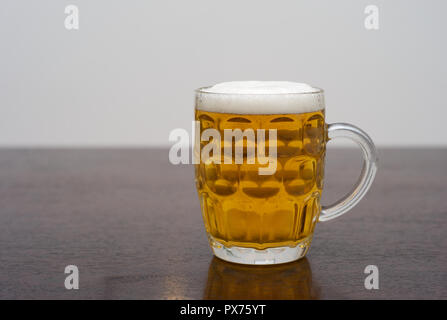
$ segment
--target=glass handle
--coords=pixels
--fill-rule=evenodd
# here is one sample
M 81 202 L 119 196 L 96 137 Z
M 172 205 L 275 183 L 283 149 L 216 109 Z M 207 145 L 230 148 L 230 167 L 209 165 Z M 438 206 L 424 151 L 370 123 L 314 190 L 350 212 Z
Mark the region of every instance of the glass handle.
M 344 123 L 336 123 L 328 125 L 328 138 L 332 139 L 340 137 L 348 138 L 357 143 L 360 147 L 364 158 L 362 171 L 358 180 L 351 192 L 330 206 L 323 206 L 319 217 L 319 221 L 327 221 L 342 215 L 354 207 L 364 196 L 370 187 L 375 177 L 378 162 L 376 149 L 374 144 L 370 137 L 361 129 L 352 125 Z

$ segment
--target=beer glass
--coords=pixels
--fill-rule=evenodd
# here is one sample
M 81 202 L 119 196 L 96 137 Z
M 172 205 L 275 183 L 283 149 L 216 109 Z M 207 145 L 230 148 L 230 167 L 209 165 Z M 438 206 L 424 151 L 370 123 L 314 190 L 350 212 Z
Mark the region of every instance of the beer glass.
M 327 221 L 342 215 L 356 205 L 365 194 L 371 185 L 377 169 L 377 158 L 375 146 L 369 136 L 359 128 L 345 123 L 325 124 L 324 90 L 304 84 L 289 82 L 262 82 L 245 81 L 221 83 L 217 85 L 196 90 L 195 109 L 196 126 L 194 151 L 195 163 L 195 177 L 204 223 L 211 248 L 217 257 L 230 262 L 245 264 L 276 264 L 290 262 L 304 257 L 309 249 L 317 221 Z M 320 201 L 323 185 L 326 143 L 337 137 L 349 138 L 360 146 L 364 158 L 362 170 L 359 179 L 349 194 L 330 206 L 321 206 Z

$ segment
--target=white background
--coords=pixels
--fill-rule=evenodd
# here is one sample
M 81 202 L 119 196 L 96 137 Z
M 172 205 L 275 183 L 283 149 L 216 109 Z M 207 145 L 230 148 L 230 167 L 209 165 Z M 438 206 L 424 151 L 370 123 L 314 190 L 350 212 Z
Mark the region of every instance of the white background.
M 168 134 L 176 127 L 190 128 L 193 115 L 193 90 L 198 87 L 231 80 L 284 80 L 304 82 L 326 89 L 327 122 L 351 122 L 367 131 L 378 146 L 447 146 L 447 134 L 444 128 L 447 117 L 445 93 L 447 89 L 446 57 L 447 1 L 438 0 L 348 1 L 261 1 L 257 0 L 239 1 L 144 1 L 77 0 L 67 1 L 46 0 L 34 1 L 2 0 L 0 7 L 0 146 L 150 146 L 169 145 Z M 64 28 L 65 8 L 68 4 L 78 5 L 80 12 L 80 30 L 70 32 Z M 370 4 L 378 5 L 380 12 L 380 31 L 369 31 L 364 28 L 365 7 Z

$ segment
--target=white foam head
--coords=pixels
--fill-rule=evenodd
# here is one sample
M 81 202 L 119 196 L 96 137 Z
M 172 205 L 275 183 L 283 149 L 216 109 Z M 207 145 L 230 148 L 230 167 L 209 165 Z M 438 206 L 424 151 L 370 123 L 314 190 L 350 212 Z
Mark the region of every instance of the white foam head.
M 212 112 L 244 114 L 279 114 L 302 113 L 322 110 L 325 108 L 324 101 L 324 95 L 322 90 L 303 83 L 280 81 L 236 81 L 232 82 L 223 82 L 210 87 L 199 89 L 196 96 L 196 108 L 200 110 Z

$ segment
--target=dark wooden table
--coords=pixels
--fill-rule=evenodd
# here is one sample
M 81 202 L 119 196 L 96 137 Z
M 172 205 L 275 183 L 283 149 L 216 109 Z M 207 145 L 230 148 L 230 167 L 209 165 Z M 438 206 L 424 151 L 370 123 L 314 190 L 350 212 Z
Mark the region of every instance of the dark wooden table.
M 447 149 L 381 149 L 378 175 L 369 193 L 351 212 L 333 221 L 318 224 L 311 249 L 306 258 L 298 262 L 270 267 L 250 267 L 226 263 L 213 257 L 207 243 L 193 180 L 193 166 L 174 166 L 169 163 L 167 150 L 155 149 L 85 150 L 4 150 L 0 151 L 0 299 L 131 299 L 205 299 L 234 298 L 261 299 L 265 298 L 356 299 L 430 299 L 447 298 Z M 324 202 L 330 202 L 349 190 L 359 173 L 361 163 L 359 150 L 328 149 Z M 72 264 L 78 266 L 80 274 L 80 290 L 66 290 L 64 268 Z M 366 265 L 376 265 L 379 269 L 379 290 L 366 290 L 364 285 Z

